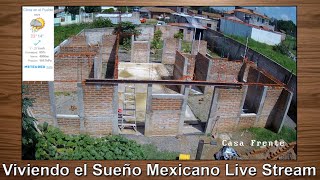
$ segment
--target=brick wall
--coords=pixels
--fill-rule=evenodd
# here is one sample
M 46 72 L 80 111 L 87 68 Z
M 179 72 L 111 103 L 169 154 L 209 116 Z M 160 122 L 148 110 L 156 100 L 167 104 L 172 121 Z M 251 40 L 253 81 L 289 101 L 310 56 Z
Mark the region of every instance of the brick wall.
M 228 61 L 224 59 L 212 59 L 212 67 L 211 65 L 209 80 L 211 81 L 230 82 L 237 82 L 238 80 L 238 76 L 241 68 L 243 64 L 242 62 L 234 61 Z
M 150 51 L 150 46 L 148 41 L 133 41 L 132 45 L 131 56 L 131 62 L 138 63 L 149 63 Z
M 57 121 L 59 129 L 66 134 L 70 134 L 72 135 L 76 134 L 80 134 L 80 118 L 57 118 Z
M 54 125 L 54 115 L 51 109 L 49 91 L 49 87 L 48 82 L 44 81 L 24 81 L 22 84 L 27 86 L 27 93 L 25 93 L 23 97 L 34 98 L 35 102 L 33 103 L 33 107 L 31 107 L 32 112 L 33 114 L 40 124 L 46 122 L 51 125 Z
M 178 134 L 179 126 L 179 122 L 181 113 L 182 99 L 170 98 L 152 98 L 151 108 L 150 121 L 150 126 L 149 124 L 150 132 L 149 136 L 173 136 Z
M 244 91 L 242 87 L 242 89 L 223 89 L 219 88 L 218 92 L 215 92 L 219 94 L 218 95 L 217 107 L 216 112 L 211 112 L 211 117 L 213 116 L 217 117 L 217 121 L 215 126 L 214 127 L 214 131 L 222 132 L 226 132 L 234 130 L 237 127 L 239 114 L 240 110 L 240 105 L 242 101 Z
M 93 78 L 93 72 L 94 74 L 93 65 L 93 56 L 85 57 L 81 56 L 79 57 L 56 57 L 55 60 L 54 76 L 55 82 L 54 81 L 55 87 L 55 91 L 74 91 L 78 90 L 76 85 L 78 81 L 79 82 L 91 77 Z M 75 81 L 73 82 L 58 82 L 60 81 Z
M 256 120 L 256 116 L 241 116 L 239 119 L 238 128 L 240 129 L 253 127 L 255 124 Z
M 193 30 L 188 30 L 188 28 L 181 27 L 175 26 L 165 25 L 161 25 L 163 26 L 156 26 L 156 30 L 160 30 L 162 33 L 162 38 L 165 39 L 170 38 L 174 38 L 174 34 L 178 33 L 180 29 L 184 29 L 183 30 L 184 37 L 183 40 L 190 41 L 192 41 L 193 37 L 194 33 L 193 35 Z
M 114 85 L 102 85 L 97 87 L 97 85 L 91 85 L 87 84 L 83 85 L 84 101 L 84 115 L 85 119 L 84 122 L 85 130 L 88 134 L 95 135 L 106 135 L 112 133 L 112 122 L 117 115 L 114 114 L 113 107 Z
M 173 69 L 173 79 L 178 80 L 182 78 L 183 78 L 184 75 L 187 75 L 185 74 L 184 73 L 184 67 L 187 62 L 186 59 L 181 53 L 177 51 L 176 54 L 175 61 Z
M 98 49 L 98 46 L 64 46 L 60 47 L 60 53 L 64 53 L 77 52 L 94 52 L 98 51 L 99 47 Z
M 210 59 L 199 53 L 195 56 L 195 67 L 194 72 L 195 76 L 195 80 L 202 81 L 206 81 L 210 63 Z
M 193 40 L 193 44 L 192 48 L 193 46 L 192 53 L 190 54 L 196 55 L 198 52 L 198 45 L 199 47 L 199 53 L 204 54 L 202 55 L 206 55 L 207 51 L 207 41 L 201 40 L 200 41 L 200 47 L 199 44 L 199 40 L 195 40 L 194 42 Z
M 269 116 L 277 101 L 281 93 L 283 88 L 281 87 L 268 87 L 266 94 L 266 96 L 264 102 L 262 106 L 261 113 L 258 119 L 258 121 L 256 125 L 258 127 L 265 127 Z
M 179 39 L 173 38 L 168 38 L 164 40 L 163 52 L 162 57 L 162 63 L 167 64 L 174 64 L 175 60 L 176 51 L 180 49 L 179 44 Z

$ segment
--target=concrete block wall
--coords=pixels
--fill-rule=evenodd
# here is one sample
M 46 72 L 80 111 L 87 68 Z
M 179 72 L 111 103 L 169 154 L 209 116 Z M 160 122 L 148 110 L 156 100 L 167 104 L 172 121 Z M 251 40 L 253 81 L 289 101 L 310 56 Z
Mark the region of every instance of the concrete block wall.
M 54 99 L 53 84 L 52 82 L 42 81 L 24 81 L 22 84 L 27 86 L 27 92 L 25 93 L 23 97 L 31 98 L 34 99 L 33 107 L 31 107 L 32 112 L 33 114 L 40 124 L 46 122 L 50 125 L 56 125 L 55 122 L 56 122 L 55 113 Z
M 150 55 L 150 42 L 148 41 L 134 41 L 132 42 L 131 57 L 131 62 L 136 63 L 149 63 Z
M 163 51 L 162 58 L 162 63 L 165 64 L 174 64 L 175 60 L 176 51 L 179 51 L 181 48 L 181 41 L 179 39 L 173 38 L 166 38 L 168 39 L 164 39 Z
M 89 134 L 98 136 L 101 135 L 106 135 L 114 133 L 117 129 L 117 124 L 113 123 L 118 123 L 117 118 L 117 113 L 118 105 L 114 103 L 118 101 L 116 94 L 118 90 L 112 85 L 99 85 L 83 84 L 83 93 L 84 115 L 84 131 Z
M 204 55 L 206 55 L 207 51 L 207 41 L 203 40 L 200 40 L 200 44 L 199 45 L 199 40 L 195 40 L 195 42 L 194 40 L 192 46 L 192 50 L 191 54 L 194 55 L 196 55 L 198 52 Z
M 93 78 L 94 74 L 93 66 L 94 56 L 80 56 L 76 57 L 55 57 L 54 71 L 55 87 L 55 91 L 63 92 L 64 91 L 76 91 L 77 89 L 77 85 L 76 87 L 77 82 L 80 82 L 90 77 Z M 75 81 L 73 82 L 58 82 L 60 81 Z
M 101 39 L 102 45 L 102 46 L 100 50 L 100 56 L 102 64 L 102 69 L 104 69 L 106 70 L 106 74 L 104 74 L 103 73 L 102 78 L 113 78 L 114 72 L 114 67 L 116 56 L 116 35 L 104 35 L 106 36 L 102 36 L 102 41 Z

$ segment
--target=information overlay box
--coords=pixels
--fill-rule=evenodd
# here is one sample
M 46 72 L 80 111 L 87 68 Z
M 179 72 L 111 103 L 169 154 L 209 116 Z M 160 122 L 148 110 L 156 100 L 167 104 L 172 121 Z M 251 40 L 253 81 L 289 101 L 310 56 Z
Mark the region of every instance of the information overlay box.
M 22 6 L 22 27 L 23 47 L 22 51 L 23 57 L 22 56 L 23 61 L 22 66 L 23 72 L 22 81 L 54 81 L 54 6 L 49 7 L 33 6 L 35 7 Z

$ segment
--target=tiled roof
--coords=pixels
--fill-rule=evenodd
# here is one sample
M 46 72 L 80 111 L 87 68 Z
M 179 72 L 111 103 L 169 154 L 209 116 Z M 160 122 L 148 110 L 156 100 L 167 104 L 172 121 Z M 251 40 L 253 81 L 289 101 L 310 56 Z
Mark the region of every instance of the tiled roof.
M 168 8 L 154 7 L 144 7 L 140 9 L 144 10 L 144 9 L 149 11 L 152 12 L 167 13 L 174 13 L 174 11 Z
M 254 11 L 249 9 L 244 9 L 245 8 L 241 9 L 236 9 L 229 11 L 228 11 L 223 14 L 234 14 L 234 12 L 242 12 L 246 14 L 251 14 L 259 16 L 266 19 L 270 19 L 270 18 L 266 16 L 259 13 L 255 12 Z

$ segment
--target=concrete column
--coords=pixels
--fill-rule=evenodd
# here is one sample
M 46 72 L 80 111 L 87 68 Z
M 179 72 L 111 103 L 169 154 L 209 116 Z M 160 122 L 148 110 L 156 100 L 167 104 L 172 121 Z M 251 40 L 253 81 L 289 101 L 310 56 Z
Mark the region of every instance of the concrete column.
M 280 118 L 274 119 L 279 121 L 275 121 L 278 123 L 273 123 L 273 129 L 275 129 L 278 134 L 280 132 L 282 128 L 287 114 L 292 100 L 293 94 L 292 92 L 287 91 L 288 94 L 287 95 L 284 106 L 284 110 L 282 112 L 278 112 L 280 113 Z M 284 96 L 284 91 L 286 91 L 284 88 L 281 94 L 281 96 Z
M 112 134 L 117 135 L 119 134 L 118 119 L 118 108 L 119 106 L 118 101 L 119 97 L 118 92 L 118 84 L 116 84 L 115 86 L 114 84 L 113 98 L 112 102 L 113 106 L 113 110 L 112 127 Z
M 145 125 L 145 131 L 144 135 L 147 136 L 151 136 L 151 118 L 152 108 L 151 110 L 152 106 L 152 84 L 148 84 L 147 90 L 146 107 Z
M 185 76 L 187 75 L 188 61 L 188 60 L 185 56 L 184 61 L 184 63 L 182 75 Z M 185 85 L 181 85 L 180 93 L 182 94 L 185 93 Z
M 147 62 L 150 63 L 152 63 L 150 61 L 150 57 L 151 43 L 149 39 L 148 41 L 148 45 L 147 54 L 148 52 L 147 57 Z
M 56 104 L 55 100 L 54 87 L 54 83 L 53 81 L 49 81 L 48 83 L 49 95 L 50 103 L 50 107 L 53 119 L 53 125 L 56 127 L 58 127 L 57 119 L 56 114 Z
M 181 51 L 181 47 L 182 41 L 180 38 L 178 41 L 178 45 L 177 50 L 180 51 Z
M 213 61 L 209 61 L 208 65 L 208 69 L 206 77 L 206 81 L 210 81 L 211 76 L 211 72 L 212 66 Z M 205 86 L 204 89 L 204 94 L 207 94 L 210 88 L 212 88 L 212 86 Z
M 185 118 L 185 114 L 187 106 L 188 100 L 189 91 L 191 87 L 190 84 L 188 87 L 187 85 L 184 89 L 183 98 L 181 108 L 181 112 L 179 120 L 178 134 L 183 134 L 183 127 Z
M 84 95 L 83 90 L 82 83 L 77 83 L 77 88 L 78 104 L 79 109 L 80 125 L 80 133 L 84 133 L 85 132 L 84 119 Z
M 166 39 L 164 39 L 163 42 L 162 54 L 161 59 L 161 63 L 164 63 L 164 59 L 166 51 Z
M 263 90 L 260 102 L 258 111 L 257 112 L 256 120 L 255 124 L 257 124 L 259 120 L 261 113 L 262 112 L 265 100 L 267 91 L 268 90 L 268 86 L 264 86 L 263 89 Z
M 240 120 L 241 113 L 245 102 L 245 101 L 247 94 L 248 89 L 248 85 L 244 85 L 242 86 L 243 92 L 243 93 L 241 101 L 239 108 L 239 111 L 237 115 L 237 123 L 236 121 L 237 126 L 237 128 Z
M 211 133 L 214 127 L 213 126 L 217 121 L 217 117 L 218 119 L 216 112 L 218 107 L 218 103 L 219 97 L 220 89 L 216 88 L 214 88 L 210 110 L 208 117 L 207 126 L 206 124 L 205 134 Z

